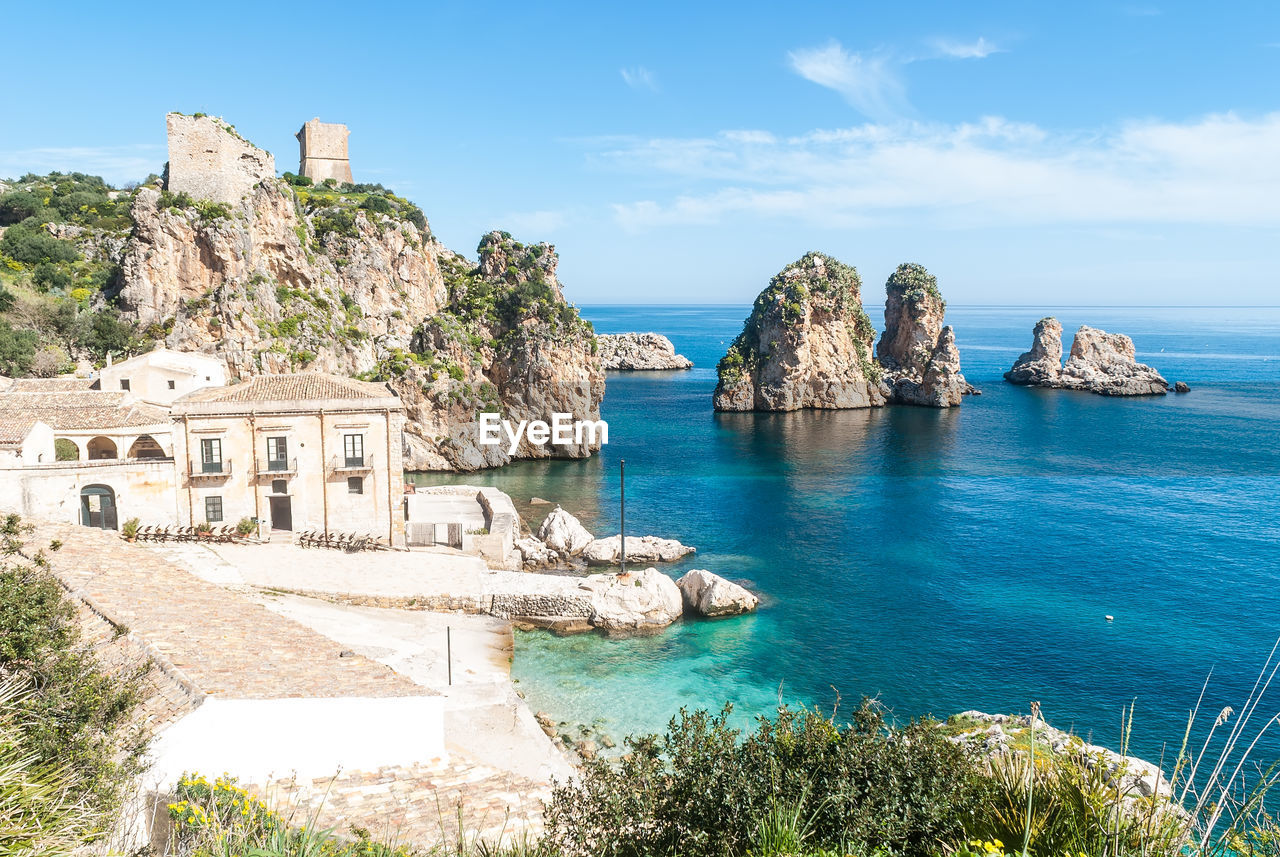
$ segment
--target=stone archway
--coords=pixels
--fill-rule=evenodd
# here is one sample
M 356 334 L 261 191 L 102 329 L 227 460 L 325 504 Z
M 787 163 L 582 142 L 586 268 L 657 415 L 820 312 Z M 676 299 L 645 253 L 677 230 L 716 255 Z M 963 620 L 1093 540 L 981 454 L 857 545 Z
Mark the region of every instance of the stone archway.
M 80 492 L 81 512 L 81 524 L 90 527 L 114 530 L 118 528 L 118 518 L 114 491 L 110 486 L 97 484 L 85 486 Z
M 129 449 L 126 457 L 131 459 L 162 458 L 167 457 L 163 447 L 150 435 L 142 435 L 136 439 Z
M 118 453 L 116 444 L 112 439 L 102 436 L 98 436 L 91 439 L 87 445 L 87 458 L 91 460 L 114 459 L 118 458 Z

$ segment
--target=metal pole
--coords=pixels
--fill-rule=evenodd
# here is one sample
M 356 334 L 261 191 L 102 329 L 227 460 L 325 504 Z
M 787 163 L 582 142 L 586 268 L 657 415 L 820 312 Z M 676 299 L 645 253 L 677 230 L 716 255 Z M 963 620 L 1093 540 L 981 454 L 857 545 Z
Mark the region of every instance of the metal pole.
M 620 548 L 621 570 L 622 574 L 626 572 L 625 526 L 625 459 L 621 459 L 620 464 Z
M 451 626 L 446 626 L 447 667 L 448 673 L 448 685 L 452 686 L 452 671 L 451 648 Z

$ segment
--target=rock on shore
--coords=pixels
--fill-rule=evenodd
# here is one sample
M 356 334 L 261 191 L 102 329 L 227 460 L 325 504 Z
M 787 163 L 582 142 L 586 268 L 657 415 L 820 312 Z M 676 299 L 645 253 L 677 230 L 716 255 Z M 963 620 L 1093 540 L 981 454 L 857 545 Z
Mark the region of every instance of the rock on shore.
M 677 540 L 660 538 L 655 536 L 628 536 L 626 543 L 626 558 L 628 562 L 672 562 L 696 551 L 694 547 L 684 545 Z M 621 558 L 621 535 L 617 535 L 594 540 L 584 548 L 581 555 L 589 565 L 605 565 L 618 564 Z
M 707 617 L 715 617 L 737 615 L 755 610 L 759 603 L 759 599 L 743 587 L 706 570 L 695 569 L 688 572 L 676 582 L 682 594 L 685 609 Z
M 598 352 L 603 368 L 607 370 L 682 370 L 692 368 L 693 362 L 681 355 L 676 354 L 674 346 L 668 338 L 656 333 L 624 333 L 620 334 L 597 334 Z
M 576 556 L 593 541 L 593 535 L 573 516 L 558 505 L 546 518 L 539 527 L 537 538 L 549 549 L 567 556 Z
M 661 630 L 681 616 L 683 607 L 681 591 L 673 580 L 652 567 L 637 571 L 629 571 L 623 574 L 592 574 L 578 585 L 589 594 L 591 606 L 590 622 L 593 627 L 612 634 L 641 634 Z
M 1122 334 L 1112 334 L 1087 326 L 1081 326 L 1075 335 L 1066 364 L 1062 365 L 1062 326 L 1055 318 L 1040 319 L 1035 328 L 1032 349 L 1022 354 L 1004 377 L 1010 383 L 1026 386 L 1079 390 L 1112 396 L 1165 395 L 1170 385 L 1154 368 L 1137 362 L 1132 339 Z
M 1054 756 L 1069 756 L 1091 771 L 1101 765 L 1106 780 L 1114 785 L 1124 801 L 1130 803 L 1158 795 L 1167 799 L 1172 793 L 1171 784 L 1157 765 L 1137 757 L 1121 755 L 1105 747 L 1085 742 L 1079 737 L 1050 726 L 1043 719 L 1035 718 L 1034 738 L 1037 754 L 1044 753 Z M 977 711 L 966 711 L 949 718 L 943 726 L 956 742 L 964 744 L 989 757 L 1011 754 L 1027 754 L 1033 721 L 1030 715 L 995 715 Z
M 860 279 L 855 269 L 821 253 L 810 253 L 780 272 L 757 298 L 742 331 L 718 365 L 719 382 L 712 400 L 717 411 L 779 411 L 876 407 L 889 403 L 944 407 L 958 406 L 964 394 L 975 392 L 960 372 L 960 358 L 952 329 L 942 324 L 945 306 L 934 277 L 918 264 L 901 264 L 886 282 L 886 330 L 873 354 L 876 332 L 862 304 Z

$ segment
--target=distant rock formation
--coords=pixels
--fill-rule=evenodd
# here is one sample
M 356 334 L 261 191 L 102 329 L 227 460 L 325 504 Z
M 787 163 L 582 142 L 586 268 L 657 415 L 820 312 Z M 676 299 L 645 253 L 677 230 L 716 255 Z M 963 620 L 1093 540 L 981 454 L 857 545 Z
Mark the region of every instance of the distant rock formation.
M 674 346 L 668 338 L 656 333 L 625 333 L 621 334 L 597 334 L 598 351 L 604 370 L 682 370 L 692 368 L 694 363 L 681 355 L 676 354 Z
M 1018 357 L 1011 369 L 1004 374 L 1004 378 L 1012 384 L 1027 386 L 1058 387 L 1061 381 L 1063 347 L 1062 342 L 1062 326 L 1055 318 L 1047 317 L 1040 320 L 1034 328 L 1032 348 Z
M 861 303 L 861 281 L 855 269 L 820 253 L 810 253 L 780 272 L 757 298 L 743 329 L 718 365 L 719 380 L 713 401 L 717 411 L 787 411 L 805 408 L 826 409 L 875 407 L 890 403 L 945 407 L 957 406 L 964 394 L 975 392 L 960 372 L 960 358 L 952 329 L 942 324 L 945 306 L 934 277 L 918 264 L 902 264 L 886 282 L 886 330 L 872 356 L 875 330 Z
M 689 571 L 678 580 L 677 584 L 683 596 L 685 609 L 707 617 L 716 617 L 738 615 L 755 610 L 759 603 L 759 599 L 743 587 L 707 570 L 695 569 Z
M 886 283 L 885 331 L 877 345 L 877 358 L 885 370 L 885 380 L 891 388 L 890 402 L 937 407 L 959 406 L 963 395 L 975 392 L 960 373 L 960 359 L 952 327 L 943 325 L 945 305 L 935 279 L 922 265 L 906 263 L 898 266 Z
M 810 253 L 783 269 L 757 298 L 742 331 L 717 366 L 719 378 L 713 401 L 716 411 L 792 411 L 805 408 L 829 409 L 874 407 L 884 404 L 888 395 L 881 387 L 881 370 L 871 357 L 875 331 L 861 304 L 861 281 L 855 269 L 821 253 Z
M 1011 383 L 1019 385 L 1078 390 L 1111 396 L 1165 395 L 1170 385 L 1154 368 L 1137 362 L 1132 339 L 1122 334 L 1112 334 L 1087 326 L 1081 326 L 1075 335 L 1066 364 L 1062 365 L 1061 325 L 1054 318 L 1044 318 L 1036 325 L 1032 350 L 1020 356 L 1004 377 Z

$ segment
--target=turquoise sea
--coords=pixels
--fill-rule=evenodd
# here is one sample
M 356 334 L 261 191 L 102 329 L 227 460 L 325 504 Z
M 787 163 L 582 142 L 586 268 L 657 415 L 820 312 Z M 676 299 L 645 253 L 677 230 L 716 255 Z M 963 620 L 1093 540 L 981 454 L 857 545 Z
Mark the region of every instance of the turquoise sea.
M 533 707 L 565 720 L 596 723 L 612 734 L 659 730 L 681 706 L 716 708 L 729 701 L 744 718 L 786 702 L 852 708 L 861 696 L 876 696 L 900 718 L 965 710 L 1024 712 L 1037 699 L 1052 724 L 1118 747 L 1122 707 L 1136 700 L 1133 750 L 1155 759 L 1166 742 L 1176 751 L 1187 716 L 1209 671 L 1208 721 L 1226 704 L 1239 709 L 1280 628 L 1280 308 L 950 307 L 967 378 L 984 392 L 953 411 L 898 407 L 866 411 L 717 415 L 710 410 L 716 363 L 749 311 L 737 306 L 588 306 L 582 310 L 599 332 L 656 331 L 667 335 L 698 368 L 680 373 L 609 373 L 603 410 L 611 440 L 598 459 L 521 464 L 456 480 L 496 485 L 522 503 L 535 495 L 560 502 L 599 535 L 618 532 L 618 460 L 626 459 L 628 533 L 670 536 L 699 548 L 691 560 L 665 569 L 675 577 L 692 566 L 750 582 L 765 598 L 759 614 L 739 619 L 682 622 L 658 637 L 627 640 L 520 633 L 512 672 Z M 1082 322 L 1134 337 L 1139 359 L 1192 386 L 1190 395 L 1128 400 L 1012 387 L 1000 375 L 1029 344 L 1034 322 L 1056 314 L 1069 337 Z M 1280 741 L 1263 742 L 1262 759 L 1280 759 Z M 1280 712 L 1280 688 L 1263 710 Z

